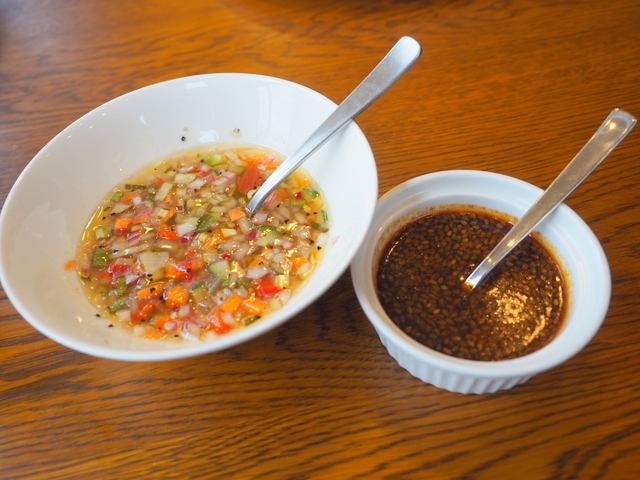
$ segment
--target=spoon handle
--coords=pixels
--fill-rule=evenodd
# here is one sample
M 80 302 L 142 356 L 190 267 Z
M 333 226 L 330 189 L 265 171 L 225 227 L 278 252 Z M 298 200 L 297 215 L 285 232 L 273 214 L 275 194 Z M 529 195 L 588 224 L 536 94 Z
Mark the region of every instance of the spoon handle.
M 273 173 L 257 191 L 247 205 L 246 210 L 250 213 L 254 213 L 262 204 L 268 195 L 312 154 L 336 133 L 343 126 L 362 112 L 393 85 L 399 78 L 403 76 L 421 55 L 421 48 L 417 41 L 410 37 L 405 36 L 401 38 L 373 70 L 348 96 L 337 108 Z
M 608 156 L 635 126 L 636 118 L 621 109 L 614 109 L 595 133 L 572 160 L 522 217 L 466 279 L 465 284 L 470 289 L 475 288 L 482 279 L 550 213 Z

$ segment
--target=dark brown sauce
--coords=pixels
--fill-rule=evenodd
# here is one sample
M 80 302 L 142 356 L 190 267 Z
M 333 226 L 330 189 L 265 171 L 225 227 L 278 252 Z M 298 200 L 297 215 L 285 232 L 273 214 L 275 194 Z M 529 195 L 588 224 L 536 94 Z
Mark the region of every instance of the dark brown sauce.
M 471 292 L 464 288 L 464 280 L 511 227 L 509 223 L 483 213 L 448 211 L 419 218 L 396 233 L 381 254 L 376 275 L 378 296 L 386 313 L 404 332 L 425 346 L 446 354 L 466 359 L 488 361 L 511 359 L 531 353 L 548 344 L 560 331 L 565 311 L 565 287 L 560 269 L 550 253 L 532 235 L 526 238 Z

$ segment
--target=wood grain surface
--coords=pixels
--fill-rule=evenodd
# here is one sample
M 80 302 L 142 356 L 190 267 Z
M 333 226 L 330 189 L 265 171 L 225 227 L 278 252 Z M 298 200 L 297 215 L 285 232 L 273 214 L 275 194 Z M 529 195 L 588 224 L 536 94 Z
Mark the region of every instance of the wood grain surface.
M 16 311 L 0 289 L 0 479 L 8 479 L 415 479 L 640 479 L 640 201 L 640 131 L 635 131 L 567 201 L 601 240 L 610 263 L 613 289 L 609 314 L 594 340 L 572 360 L 509 391 L 480 396 L 453 394 L 420 382 L 398 366 L 386 351 L 358 305 L 348 272 L 315 304 L 282 327 L 250 343 L 202 357 L 165 363 L 126 363 L 95 358 L 64 348 L 35 331 Z M 380 173 L 380 194 L 415 175 L 450 169 L 482 169 L 514 176 L 545 188 L 616 106 L 640 116 L 640 1 L 551 0 L 543 2 L 532 0 L 138 0 L 0 0 L 0 206 L 26 164 L 51 138 L 84 113 L 127 91 L 176 77 L 210 72 L 249 72 L 285 78 L 309 86 L 339 103 L 401 36 L 410 34 L 422 44 L 424 53 L 413 69 L 357 120 L 372 146 Z

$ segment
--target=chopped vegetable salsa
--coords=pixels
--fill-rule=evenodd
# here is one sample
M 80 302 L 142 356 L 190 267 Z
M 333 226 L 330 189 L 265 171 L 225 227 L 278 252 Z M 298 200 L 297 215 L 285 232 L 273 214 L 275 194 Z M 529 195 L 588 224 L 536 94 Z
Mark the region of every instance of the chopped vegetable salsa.
M 250 215 L 244 207 L 256 190 L 282 161 L 282 156 L 266 149 L 244 145 L 214 145 L 204 149 L 185 152 L 166 158 L 143 170 L 109 193 L 90 220 L 79 246 L 76 268 L 91 301 L 103 315 L 130 330 L 134 335 L 154 339 L 179 338 L 198 341 L 214 339 L 235 329 L 242 328 L 281 308 L 312 272 L 321 258 L 322 250 L 328 239 L 328 216 L 321 193 L 308 174 L 299 169 L 265 200 L 262 210 Z

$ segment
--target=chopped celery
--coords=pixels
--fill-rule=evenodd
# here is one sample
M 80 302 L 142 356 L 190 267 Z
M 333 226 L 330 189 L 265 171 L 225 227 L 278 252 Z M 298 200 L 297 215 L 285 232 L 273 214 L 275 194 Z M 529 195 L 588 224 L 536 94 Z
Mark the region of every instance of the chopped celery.
M 260 246 L 266 246 L 272 243 L 276 238 L 280 236 L 280 234 L 276 231 L 278 230 L 273 229 L 268 231 L 264 234 L 258 237 L 255 243 Z
M 95 231 L 95 235 L 96 239 L 102 239 L 109 238 L 114 235 L 113 234 L 113 229 L 107 226 L 103 226 L 98 228 Z
M 174 186 L 172 183 L 166 182 L 161 185 L 156 193 L 154 200 L 157 202 L 162 202 L 166 197 Z
M 255 315 L 253 316 L 247 317 L 242 320 L 244 326 L 250 325 L 261 318 L 259 315 Z
M 269 269 L 278 274 L 284 274 L 285 272 L 284 266 L 282 264 L 275 262 L 270 262 L 268 265 Z
M 128 298 L 127 296 L 123 296 L 118 299 L 109 306 L 108 309 L 110 313 L 114 313 L 122 308 L 126 305 Z
M 222 285 L 226 286 L 229 282 L 229 277 L 230 273 L 229 268 L 229 262 L 226 260 L 222 260 L 207 266 L 208 271 L 222 282 Z
M 207 165 L 212 167 L 223 163 L 227 162 L 228 160 L 226 156 L 222 154 L 215 154 L 213 155 L 205 158 L 204 161 Z
M 92 255 L 92 259 L 91 266 L 97 269 L 104 269 L 108 265 L 109 261 L 109 254 L 107 250 L 103 247 L 100 246 L 95 248 Z
M 111 200 L 115 202 L 119 201 L 122 196 L 123 196 L 123 192 L 119 190 L 115 190 L 112 195 Z
M 302 192 L 302 197 L 307 201 L 312 201 L 316 199 L 319 195 L 320 194 L 316 191 L 312 189 L 308 188 L 303 188 L 301 192 Z
M 196 174 L 192 173 L 180 173 L 176 174 L 174 179 L 176 184 L 183 185 L 187 185 L 194 181 L 196 178 Z
M 114 214 L 118 214 L 123 213 L 123 212 L 132 208 L 132 205 L 130 205 L 122 203 L 116 203 L 113 207 L 112 211 Z
M 206 299 L 207 293 L 207 289 L 204 283 L 201 282 L 191 287 L 192 299 L 197 303 L 199 303 Z
M 271 226 L 273 225 L 264 224 L 266 225 L 261 225 L 258 229 L 258 234 L 262 234 L 275 230 L 275 227 Z
M 202 232 L 206 230 L 214 221 L 214 216 L 210 214 L 203 214 L 198 220 L 197 226 L 197 230 L 198 232 Z
M 127 286 L 126 281 L 124 278 L 120 278 L 116 280 L 116 292 L 118 296 L 123 296 L 127 291 Z

